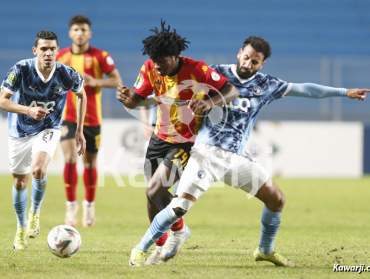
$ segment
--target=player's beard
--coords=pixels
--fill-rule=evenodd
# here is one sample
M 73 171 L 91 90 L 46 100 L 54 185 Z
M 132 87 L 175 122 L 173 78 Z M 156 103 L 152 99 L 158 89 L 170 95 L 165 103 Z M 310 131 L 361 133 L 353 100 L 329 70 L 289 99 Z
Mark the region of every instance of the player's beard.
M 256 73 L 245 68 L 240 67 L 240 63 L 238 62 L 237 64 L 236 71 L 239 77 L 243 79 L 247 79 L 254 75 Z

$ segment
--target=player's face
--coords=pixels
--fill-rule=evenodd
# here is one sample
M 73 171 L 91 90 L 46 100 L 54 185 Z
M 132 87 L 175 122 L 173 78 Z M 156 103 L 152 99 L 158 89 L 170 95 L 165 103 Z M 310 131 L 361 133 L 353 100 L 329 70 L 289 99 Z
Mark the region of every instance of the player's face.
M 58 51 L 58 45 L 56 40 L 53 40 L 39 39 L 37 45 L 37 46 L 32 49 L 34 54 L 37 58 L 39 66 L 44 69 L 53 67 L 56 59 L 56 55 Z
M 264 61 L 264 54 L 260 52 L 257 52 L 251 45 L 247 45 L 242 49 L 239 50 L 237 57 L 238 60 L 237 65 L 237 73 L 241 78 L 246 79 L 247 79 L 252 76 L 263 67 Z
M 176 56 L 164 56 L 166 57 L 155 58 L 157 59 L 152 59 L 154 63 L 155 69 L 159 72 L 161 76 L 171 76 L 175 74 L 179 66 L 179 58 Z
M 88 24 L 84 23 L 82 24 L 73 24 L 70 28 L 69 32 L 69 36 L 74 44 L 81 47 L 89 43 L 89 41 L 91 38 L 92 33 L 90 28 Z

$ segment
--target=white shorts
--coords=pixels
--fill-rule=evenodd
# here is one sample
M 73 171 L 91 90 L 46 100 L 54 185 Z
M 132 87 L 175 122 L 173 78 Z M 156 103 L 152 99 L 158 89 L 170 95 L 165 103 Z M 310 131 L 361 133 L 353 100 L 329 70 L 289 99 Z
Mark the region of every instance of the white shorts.
M 228 185 L 241 189 L 252 195 L 256 194 L 262 185 L 266 183 L 270 178 L 268 173 L 260 164 L 249 158 L 212 146 L 200 144 L 193 147 L 189 160 L 180 180 L 176 193 L 178 195 L 185 193 L 191 194 L 198 199 L 214 182 L 221 181 Z
M 47 129 L 34 136 L 29 136 L 20 138 L 8 137 L 9 154 L 8 152 L 9 157 L 10 169 L 11 173 L 16 174 L 22 175 L 29 174 L 31 171 L 32 160 L 34 155 L 39 152 L 46 152 L 51 159 L 53 157 L 58 143 L 59 143 L 61 133 L 59 129 Z

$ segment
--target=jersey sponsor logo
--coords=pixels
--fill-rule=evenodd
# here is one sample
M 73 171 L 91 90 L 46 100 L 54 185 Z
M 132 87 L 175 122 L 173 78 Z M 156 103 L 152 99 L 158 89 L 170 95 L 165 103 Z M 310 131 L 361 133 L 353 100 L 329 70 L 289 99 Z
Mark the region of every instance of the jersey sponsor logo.
M 134 87 L 134 88 L 138 89 L 142 87 L 140 86 L 142 86 L 144 82 L 144 78 L 142 74 L 143 73 L 139 73 L 139 74 L 135 82 Z
M 216 72 L 212 71 L 211 76 L 214 81 L 219 81 L 221 79 L 220 75 Z
M 48 113 L 52 112 L 53 110 L 54 112 L 54 108 L 56 104 L 56 103 L 57 102 L 53 101 L 48 102 L 36 101 L 35 100 L 31 102 L 30 107 L 40 107 L 44 108 L 47 112 Z
M 109 65 L 114 65 L 114 61 L 112 57 L 111 56 L 107 56 L 106 59 L 106 63 Z
M 231 102 L 229 106 L 230 108 L 240 110 L 246 113 L 247 113 L 250 107 L 251 107 L 251 103 L 249 99 L 245 98 L 237 98 Z

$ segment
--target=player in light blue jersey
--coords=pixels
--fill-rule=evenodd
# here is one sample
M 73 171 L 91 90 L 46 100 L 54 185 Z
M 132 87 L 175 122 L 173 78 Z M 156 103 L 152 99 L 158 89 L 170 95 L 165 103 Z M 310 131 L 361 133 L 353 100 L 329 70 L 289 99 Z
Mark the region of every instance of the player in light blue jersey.
M 185 215 L 202 194 L 216 181 L 222 181 L 227 184 L 245 191 L 261 200 L 265 205 L 262 215 L 262 227 L 259 247 L 254 252 L 255 261 L 268 261 L 280 266 L 293 266 L 292 262 L 274 250 L 274 242 L 280 223 L 280 218 L 284 203 L 284 197 L 282 192 L 277 186 L 273 184 L 266 170 L 258 163 L 245 154 L 245 146 L 258 114 L 262 107 L 284 96 L 297 96 L 315 98 L 333 97 L 335 96 L 363 100 L 370 89 L 355 89 L 335 88 L 309 83 L 298 84 L 290 83 L 269 75 L 259 72 L 270 55 L 270 45 L 261 37 L 248 37 L 237 55 L 237 64 L 227 65 L 214 65 L 215 69 L 226 77 L 240 92 L 240 96 L 227 105 L 217 111 L 211 111 L 205 119 L 196 139 L 189 161 L 181 177 L 176 193 L 177 197 L 172 200 L 170 204 L 156 215 L 147 231 L 138 245 L 132 249 L 129 264 L 134 267 L 144 265 L 149 247 L 179 218 Z M 184 241 L 180 241 L 173 245 L 174 249 L 168 252 L 167 259 L 176 255 Z
M 44 195 L 47 180 L 46 173 L 48 165 L 55 151 L 60 135 L 61 119 L 65 104 L 67 91 L 71 90 L 76 93 L 80 100 L 78 128 L 76 134 L 76 141 L 79 148 L 79 154 L 83 154 L 85 150 L 85 142 L 82 127 L 86 109 L 86 96 L 83 86 L 83 79 L 75 70 L 62 64 L 56 62 L 56 54 L 58 50 L 58 41 L 55 33 L 48 31 L 41 31 L 36 34 L 36 39 L 32 50 L 35 58 L 22 60 L 15 64 L 10 70 L 1 85 L 0 108 L 8 112 L 9 150 L 10 170 L 14 178 L 13 195 L 13 203 L 17 218 L 17 230 L 13 245 L 15 250 L 24 250 L 27 246 L 26 236 L 33 238 L 39 234 L 40 228 L 40 210 Z M 27 206 L 27 191 L 26 187 L 28 176 L 32 171 L 32 186 L 31 205 L 27 222 L 26 212 Z

